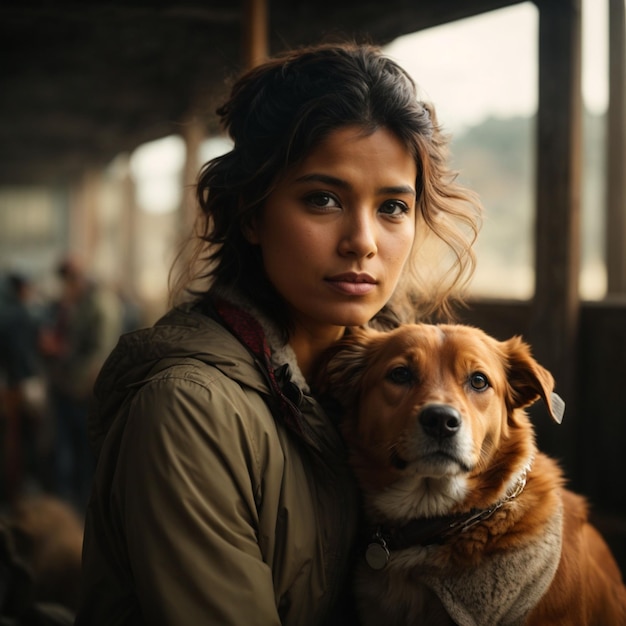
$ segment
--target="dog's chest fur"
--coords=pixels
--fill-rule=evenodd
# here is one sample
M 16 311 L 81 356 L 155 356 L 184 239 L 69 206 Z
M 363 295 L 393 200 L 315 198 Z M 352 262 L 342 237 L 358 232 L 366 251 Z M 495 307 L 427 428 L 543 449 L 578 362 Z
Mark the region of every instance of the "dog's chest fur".
M 558 510 L 547 525 L 544 532 L 514 551 L 484 553 L 478 560 L 465 563 L 455 557 L 453 545 L 416 546 L 392 552 L 390 561 L 383 570 L 374 570 L 363 561 L 359 566 L 356 584 L 358 599 L 365 626 L 380 624 L 432 624 L 472 626 L 514 625 L 521 624 L 548 588 L 557 569 L 561 548 L 561 534 L 562 514 Z

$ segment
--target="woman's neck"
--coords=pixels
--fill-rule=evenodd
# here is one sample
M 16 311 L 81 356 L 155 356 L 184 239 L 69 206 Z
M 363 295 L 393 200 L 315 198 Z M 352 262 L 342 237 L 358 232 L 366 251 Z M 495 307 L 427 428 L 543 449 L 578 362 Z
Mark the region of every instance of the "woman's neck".
M 343 336 L 345 329 L 344 327 L 335 326 L 327 328 L 324 332 L 312 332 L 308 329 L 300 328 L 297 327 L 290 336 L 289 343 L 295 354 L 298 365 L 305 379 L 310 381 L 317 362 L 322 353 Z

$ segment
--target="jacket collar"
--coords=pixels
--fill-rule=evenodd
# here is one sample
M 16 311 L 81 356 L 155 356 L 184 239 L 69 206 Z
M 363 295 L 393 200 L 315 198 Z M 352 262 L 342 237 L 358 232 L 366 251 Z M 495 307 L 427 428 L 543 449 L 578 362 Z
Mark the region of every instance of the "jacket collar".
M 257 318 L 230 301 L 222 298 L 217 298 L 206 305 L 207 311 L 212 317 L 224 325 L 250 352 L 258 364 L 260 369 L 267 380 L 271 395 L 278 413 L 289 428 L 302 436 L 306 428 L 306 422 L 302 417 L 299 407 L 295 404 L 294 399 L 286 394 L 280 384 L 271 359 L 272 353 L 263 327 Z M 288 370 L 283 370 L 283 373 L 288 374 Z
M 288 371 L 289 378 L 303 393 L 309 393 L 310 389 L 298 365 L 296 356 L 290 345 L 284 342 L 282 334 L 274 321 L 266 315 L 251 301 L 238 291 L 222 289 L 213 292 L 214 301 L 223 301 L 240 311 L 233 315 L 246 314 L 254 319 L 256 324 L 260 327 L 270 352 L 271 369 Z

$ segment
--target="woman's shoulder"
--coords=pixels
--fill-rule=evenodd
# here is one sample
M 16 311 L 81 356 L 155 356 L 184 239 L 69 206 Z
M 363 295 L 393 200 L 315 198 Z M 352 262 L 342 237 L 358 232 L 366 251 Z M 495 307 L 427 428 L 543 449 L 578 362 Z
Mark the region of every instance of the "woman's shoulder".
M 182 372 L 186 372 L 185 377 L 194 377 L 201 382 L 215 379 L 215 369 L 224 376 L 261 391 L 267 388 L 265 380 L 249 351 L 223 325 L 190 306 L 173 308 L 151 327 L 134 331 L 123 336 L 102 370 L 99 383 L 119 386 L 122 381 L 125 387 L 139 385 L 143 382 L 159 377 L 180 378 Z
M 225 373 L 214 364 L 193 358 L 178 358 L 166 363 L 156 372 L 142 381 L 133 395 L 128 410 L 128 423 L 134 423 L 137 429 L 156 433 L 173 432 L 186 432 L 195 433 L 190 442 L 200 436 L 201 440 L 225 441 L 234 440 L 257 439 L 261 432 L 267 433 L 268 429 L 275 430 L 275 422 L 263 394 L 247 386 L 240 377 L 236 379 Z
M 90 430 L 97 449 L 112 425 L 120 416 L 127 415 L 132 403 L 136 417 L 151 414 L 155 419 L 168 420 L 183 419 L 187 410 L 193 412 L 193 418 L 212 413 L 214 419 L 221 419 L 220 414 L 234 412 L 252 414 L 264 409 L 263 398 L 269 393 L 266 379 L 245 347 L 216 321 L 191 310 L 173 309 L 152 327 L 135 331 L 123 336 L 102 369 L 94 389 L 95 400 L 90 413 Z

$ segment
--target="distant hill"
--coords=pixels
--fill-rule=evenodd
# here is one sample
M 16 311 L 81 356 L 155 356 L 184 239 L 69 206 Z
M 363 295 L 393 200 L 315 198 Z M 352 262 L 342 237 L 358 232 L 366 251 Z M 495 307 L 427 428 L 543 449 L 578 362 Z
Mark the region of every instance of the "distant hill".
M 502 281 L 502 272 L 524 268 L 525 275 L 532 272 L 533 258 L 535 117 L 496 118 L 492 117 L 452 138 L 453 167 L 459 172 L 459 180 L 479 193 L 486 207 L 486 217 L 477 248 L 479 263 L 476 284 L 491 280 L 485 274 L 493 271 Z M 583 135 L 582 228 L 582 264 L 596 264 L 602 261 L 604 246 L 604 183 L 605 117 L 587 113 L 584 118 Z M 519 294 L 527 298 L 529 288 L 526 284 Z M 503 284 L 501 289 L 505 290 L 511 286 Z

